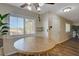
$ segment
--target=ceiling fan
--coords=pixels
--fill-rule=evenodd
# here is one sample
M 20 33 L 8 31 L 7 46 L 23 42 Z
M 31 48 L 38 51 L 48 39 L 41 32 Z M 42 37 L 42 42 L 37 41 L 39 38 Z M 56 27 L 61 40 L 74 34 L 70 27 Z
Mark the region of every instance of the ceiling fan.
M 37 11 L 40 11 L 40 7 L 44 5 L 45 4 L 54 5 L 56 3 L 25 3 L 20 6 L 22 8 L 28 7 L 29 10 L 31 10 L 31 6 L 34 6 Z
M 40 10 L 40 7 L 46 4 L 53 5 L 56 3 L 25 3 L 23 4 L 19 7 L 23 8 L 27 7 L 30 11 L 31 9 L 31 7 L 34 6 L 37 11 L 40 12 L 41 8 Z M 40 14 L 38 14 L 38 21 L 40 22 L 41 21 L 40 18 Z

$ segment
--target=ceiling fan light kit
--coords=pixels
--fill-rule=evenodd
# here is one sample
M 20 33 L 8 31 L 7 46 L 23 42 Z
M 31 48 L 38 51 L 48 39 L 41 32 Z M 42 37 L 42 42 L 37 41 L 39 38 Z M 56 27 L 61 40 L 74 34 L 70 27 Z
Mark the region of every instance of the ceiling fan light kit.
M 26 7 L 27 7 L 28 10 L 32 10 L 32 6 L 34 6 L 36 10 L 36 11 L 40 12 L 38 11 L 41 11 L 41 7 L 46 4 L 54 5 L 53 4 L 55 3 L 25 3 L 19 7 L 23 8 Z
M 32 10 L 31 6 L 27 6 L 27 9 L 31 11 Z
M 71 11 L 71 7 L 68 7 L 63 10 L 65 12 L 70 12 Z
M 23 8 L 27 7 L 28 10 L 32 11 L 32 7 L 34 6 L 34 7 L 38 13 L 39 12 L 41 11 L 41 7 L 45 5 L 45 4 L 54 5 L 54 3 L 25 3 L 23 4 L 19 7 Z M 41 21 L 40 18 L 40 14 L 38 14 L 38 21 L 40 22 Z
M 41 8 L 39 7 L 38 6 L 37 11 L 41 11 Z

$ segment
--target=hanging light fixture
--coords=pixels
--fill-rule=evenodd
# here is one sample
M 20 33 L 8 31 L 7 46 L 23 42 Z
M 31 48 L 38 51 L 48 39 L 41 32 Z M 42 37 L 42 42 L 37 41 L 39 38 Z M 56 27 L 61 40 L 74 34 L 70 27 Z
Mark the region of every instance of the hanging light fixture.
M 32 10 L 31 5 L 31 3 L 28 3 L 27 9 L 31 11 Z

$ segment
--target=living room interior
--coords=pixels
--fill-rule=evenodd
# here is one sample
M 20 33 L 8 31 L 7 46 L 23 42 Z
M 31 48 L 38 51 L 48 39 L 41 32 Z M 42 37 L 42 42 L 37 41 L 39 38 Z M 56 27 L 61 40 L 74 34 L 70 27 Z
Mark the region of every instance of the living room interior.
M 78 12 L 79 8 L 79 3 L 0 3 L 0 29 L 1 29 L 0 32 L 0 55 L 3 56 L 79 56 L 79 46 L 78 48 L 79 42 L 79 10 Z M 3 19 L 3 17 L 5 17 L 7 18 L 5 18 Z M 1 15 L 3 16 L 2 18 Z

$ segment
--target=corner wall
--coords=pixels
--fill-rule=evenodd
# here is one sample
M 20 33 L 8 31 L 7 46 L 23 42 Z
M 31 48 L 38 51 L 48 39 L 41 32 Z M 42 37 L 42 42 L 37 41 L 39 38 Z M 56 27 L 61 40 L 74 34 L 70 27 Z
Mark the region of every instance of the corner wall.
M 67 19 L 60 17 L 61 19 L 61 29 L 60 33 L 61 31 L 60 36 L 60 42 L 59 43 L 63 42 L 70 39 L 72 37 L 71 30 L 69 31 L 71 32 L 67 32 L 65 31 L 66 29 L 66 24 L 65 26 L 66 23 L 70 24 L 70 28 L 72 26 L 72 22 L 67 20 Z

